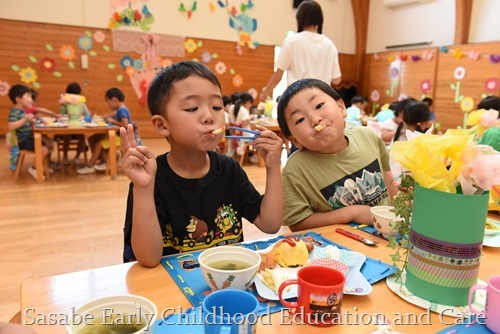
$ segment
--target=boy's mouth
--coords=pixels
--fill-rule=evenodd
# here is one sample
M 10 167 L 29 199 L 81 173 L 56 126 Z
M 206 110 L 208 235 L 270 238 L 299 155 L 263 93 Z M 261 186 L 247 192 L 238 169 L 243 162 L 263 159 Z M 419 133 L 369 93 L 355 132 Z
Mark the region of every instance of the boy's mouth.
M 326 127 L 326 126 L 322 124 L 319 124 L 315 126 L 314 129 L 318 132 L 319 132 L 323 131 Z
M 214 130 L 209 133 L 216 135 L 217 135 L 221 133 L 225 130 L 225 126 L 224 125 L 222 126 L 221 127 Z

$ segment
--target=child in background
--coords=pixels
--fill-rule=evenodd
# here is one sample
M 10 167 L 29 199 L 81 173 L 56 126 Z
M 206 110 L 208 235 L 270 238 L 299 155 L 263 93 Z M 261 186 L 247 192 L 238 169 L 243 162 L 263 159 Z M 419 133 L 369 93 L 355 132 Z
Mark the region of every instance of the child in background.
M 423 102 L 429 107 L 429 111 L 433 103 L 433 99 L 429 98 L 430 97 L 426 97 L 422 99 L 422 103 Z M 430 121 L 434 121 L 436 120 L 435 113 L 431 111 L 430 110 L 430 115 L 429 119 Z
M 394 111 L 393 114 L 393 118 L 385 121 L 381 125 L 381 137 L 385 144 L 388 145 L 392 143 L 398 128 L 403 123 L 400 133 L 400 138 L 406 138 L 405 132 L 406 128 L 403 128 L 404 125 L 403 120 L 403 116 L 404 110 L 408 102 L 412 100 L 411 98 L 397 102 L 390 104 Z
M 430 115 L 430 110 L 426 103 L 416 101 L 416 100 L 410 98 L 404 108 L 403 117 L 403 121 L 399 124 L 394 137 L 394 141 L 407 140 L 406 135 L 402 136 L 403 129 L 405 129 L 413 132 L 416 131 L 423 133 L 427 131 L 432 125 L 432 123 L 429 119 Z
M 258 126 L 260 134 L 252 143 L 260 149 L 266 165 L 266 192 L 264 197 L 252 185 L 243 169 L 232 159 L 213 151 L 223 134 L 220 130 L 224 125 L 224 113 L 220 83 L 215 74 L 203 64 L 191 61 L 183 61 L 167 67 L 153 79 L 148 91 L 148 103 L 154 129 L 170 142 L 170 151 L 157 157 L 145 146 L 138 146 L 134 138 L 132 125 L 120 130 L 123 158 L 122 169 L 132 182 L 129 191 L 125 227 L 125 261 L 136 259 L 144 266 L 155 267 L 163 255 L 235 243 L 243 241 L 242 219 L 245 218 L 265 233 L 276 233 L 282 224 L 283 200 L 280 166 L 282 141 L 274 132 Z
M 26 114 L 32 114 L 36 116 L 36 117 L 41 116 L 58 117 L 59 115 L 45 108 L 39 107 L 37 105 L 38 92 L 36 90 L 32 89 L 31 88 L 31 92 L 32 100 L 33 102 L 31 107 L 25 110 Z
M 376 114 L 375 118 L 377 122 L 382 123 L 385 121 L 392 119 L 395 115 L 395 112 L 398 101 L 394 102 L 390 103 L 392 104 L 387 104 L 382 107 L 381 111 Z M 386 106 L 386 109 L 383 108 Z
M 356 127 L 344 131 L 344 118 L 347 114 L 345 106 L 339 94 L 331 87 L 320 80 L 312 79 L 304 79 L 294 83 L 285 90 L 278 105 L 278 120 L 281 131 L 301 150 L 290 156 L 283 170 L 283 187 L 285 211 L 284 224 L 294 231 L 354 221 L 363 224 L 373 224 L 369 207 L 379 205 L 389 205 L 391 197 L 398 191 L 391 182 L 392 176 L 390 172 L 388 151 L 380 138 L 372 131 L 365 127 Z
M 110 124 L 122 127 L 127 127 L 127 125 L 132 123 L 130 112 L 124 103 L 125 96 L 122 91 L 117 88 L 110 88 L 105 94 L 105 100 L 107 103 L 109 108 L 114 111 L 103 116 L 108 124 Z M 100 135 L 97 140 L 88 140 L 95 142 L 92 152 L 92 155 L 87 166 L 76 169 L 78 174 L 88 174 L 95 173 L 95 171 L 105 171 L 107 167 L 106 160 L 107 162 L 107 154 L 110 146 L 109 137 Z M 114 145 L 119 146 L 121 137 L 117 136 Z M 102 160 L 100 164 L 96 164 L 98 159 Z
M 230 107 L 229 114 L 229 123 L 240 128 L 251 129 L 250 118 L 250 110 L 252 106 L 254 99 L 250 94 L 246 92 L 238 93 L 238 97 L 235 102 L 233 106 Z M 228 142 L 230 142 L 228 150 L 226 154 L 227 156 L 232 157 L 235 151 L 238 156 L 244 155 L 244 148 L 248 141 L 249 140 L 241 140 L 233 139 Z M 239 135 L 242 133 L 238 131 L 231 133 L 234 135 Z
M 349 128 L 355 126 L 362 126 L 362 118 L 366 116 L 365 110 L 368 105 L 368 99 L 362 96 L 354 96 L 351 101 L 351 106 L 347 110 L 347 116 L 345 119 Z
M 228 129 L 229 123 L 230 125 L 229 118 L 229 112 L 230 108 L 232 105 L 232 100 L 229 96 L 224 96 L 222 97 L 224 108 L 225 130 L 225 134 L 228 135 L 230 134 L 230 130 Z M 218 152 L 225 155 L 227 153 L 228 145 L 228 141 L 225 136 L 223 136 L 216 150 Z
M 24 111 L 32 107 L 32 93 L 30 88 L 26 86 L 17 84 L 12 86 L 9 91 L 8 95 L 13 104 L 9 114 L 9 119 L 8 128 L 10 131 L 15 130 L 15 134 L 17 138 L 17 143 L 20 150 L 26 150 L 34 152 L 34 138 L 32 125 L 35 121 L 35 117 L 34 114 L 28 114 Z M 51 151 L 51 147 L 47 147 L 45 142 L 43 143 L 42 150 L 43 157 L 45 160 Z M 28 169 L 29 174 L 37 180 L 37 173 L 34 166 L 30 166 Z
M 78 147 L 77 152 L 74 159 L 75 164 L 78 164 L 81 153 L 85 152 L 87 148 L 86 149 L 85 135 L 62 135 L 63 143 L 63 154 L 62 165 L 69 165 L 68 152 L 70 141 L 72 139 L 78 139 Z M 59 108 L 61 115 L 67 115 L 70 122 L 80 123 L 82 117 L 87 117 L 85 118 L 90 119 L 90 113 L 85 103 L 79 103 L 79 113 L 73 113 L 72 110 L 67 103 L 63 103 Z M 68 84 L 66 90 L 66 94 L 81 95 L 81 88 L 79 84 L 75 82 Z

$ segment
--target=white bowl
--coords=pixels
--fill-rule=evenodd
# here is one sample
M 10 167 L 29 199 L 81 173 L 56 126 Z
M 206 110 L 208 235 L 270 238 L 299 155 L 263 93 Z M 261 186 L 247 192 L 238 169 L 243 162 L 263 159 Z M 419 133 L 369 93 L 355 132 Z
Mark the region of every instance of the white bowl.
M 154 322 L 157 316 L 157 306 L 151 301 L 143 297 L 135 295 L 115 295 L 94 300 L 77 308 L 74 313 L 68 315 L 69 322 L 66 326 L 66 329 L 69 334 L 77 334 L 98 333 L 98 326 L 109 330 L 116 323 L 126 324 L 132 326 L 138 323 L 137 319 L 142 318 L 145 325 L 143 328 L 138 328 L 134 334 L 152 333 Z M 87 326 L 88 331 L 82 330 Z
M 370 209 L 372 216 L 373 224 L 376 230 L 385 236 L 396 236 L 400 234 L 397 231 L 393 230 L 391 226 L 393 221 L 400 221 L 404 219 L 396 217 L 395 213 L 389 211 L 395 208 L 392 206 L 377 206 Z
M 198 259 L 203 277 L 209 287 L 213 290 L 218 290 L 228 288 L 246 290 L 252 283 L 259 269 L 261 261 L 260 255 L 256 252 L 247 248 L 238 246 L 222 246 L 218 247 L 213 247 L 206 250 L 201 253 Z M 245 262 L 247 268 L 241 269 L 217 269 L 212 266 L 234 264 L 238 265 Z

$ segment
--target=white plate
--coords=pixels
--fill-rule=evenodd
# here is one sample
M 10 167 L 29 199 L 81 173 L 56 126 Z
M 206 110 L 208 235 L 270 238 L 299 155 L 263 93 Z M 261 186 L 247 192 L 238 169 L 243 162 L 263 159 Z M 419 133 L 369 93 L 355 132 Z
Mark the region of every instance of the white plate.
M 403 271 L 402 278 L 402 284 L 400 280 L 396 281 L 396 275 L 392 275 L 386 278 L 386 283 L 390 290 L 406 301 L 424 309 L 429 309 L 433 312 L 456 318 L 467 317 L 471 315 L 471 313 L 468 306 L 451 306 L 433 303 L 417 296 L 416 296 L 406 288 L 405 283 L 406 275 Z M 479 310 L 484 309 L 486 298 L 486 292 L 483 290 L 478 290 L 475 296 L 475 300 L 473 304 L 474 308 Z M 478 284 L 486 285 L 485 281 L 478 280 Z
M 344 286 L 344 294 L 357 295 L 369 295 L 373 290 L 373 288 L 361 273 L 360 270 L 367 257 L 359 252 L 351 252 L 354 257 L 354 263 L 350 266 L 346 276 L 346 282 Z M 260 296 L 269 300 L 279 300 L 277 293 L 272 290 L 263 283 L 261 279 L 257 276 L 254 281 L 256 286 L 257 291 Z M 298 270 L 302 267 L 288 268 L 283 268 L 278 265 L 274 270 L 279 276 L 284 275 L 288 277 L 288 279 L 296 279 Z M 295 284 L 290 286 L 283 294 L 284 299 L 294 298 L 297 297 L 297 285 Z M 272 249 L 273 245 L 272 245 L 265 249 L 257 252 L 264 253 L 268 252 Z
M 500 247 L 500 233 L 496 234 L 490 235 L 485 235 L 483 241 L 483 246 L 492 247 Z M 495 224 L 500 227 L 500 222 L 494 221 L 490 219 L 488 219 L 490 222 Z

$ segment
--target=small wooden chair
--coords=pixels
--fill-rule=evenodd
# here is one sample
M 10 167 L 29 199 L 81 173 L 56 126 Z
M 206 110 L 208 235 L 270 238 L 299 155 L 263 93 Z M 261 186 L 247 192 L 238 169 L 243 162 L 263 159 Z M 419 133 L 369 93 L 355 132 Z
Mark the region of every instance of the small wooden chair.
M 15 177 L 15 181 L 17 181 L 21 170 L 22 170 L 23 163 L 26 156 L 26 155 L 31 154 L 35 155 L 34 154 L 34 152 L 26 150 L 20 150 L 19 152 L 15 174 L 14 179 Z M 48 160 L 44 158 L 44 174 L 47 179 L 49 176 L 49 171 Z
M 64 148 L 64 137 L 62 136 L 60 137 L 55 139 L 56 145 L 57 146 L 58 162 L 61 166 L 61 171 L 64 175 L 66 172 L 65 168 L 62 165 L 62 155 Z M 75 154 L 77 154 L 79 149 L 79 139 L 77 138 L 71 138 L 69 142 L 68 149 L 68 151 L 75 151 Z M 85 143 L 85 151 L 83 152 L 85 164 L 89 163 L 88 162 L 87 151 L 89 150 L 88 147 L 87 143 Z M 69 169 L 73 168 L 73 159 L 72 161 L 71 159 Z

